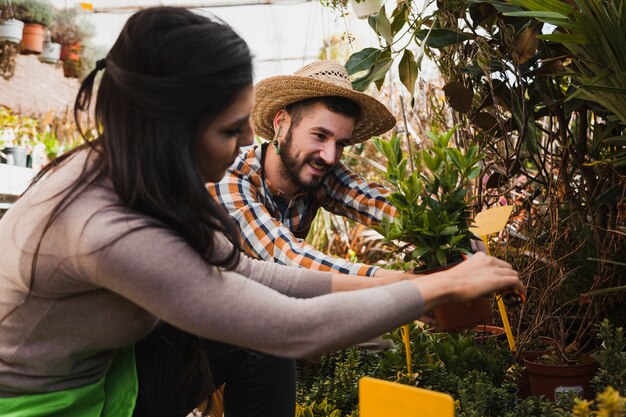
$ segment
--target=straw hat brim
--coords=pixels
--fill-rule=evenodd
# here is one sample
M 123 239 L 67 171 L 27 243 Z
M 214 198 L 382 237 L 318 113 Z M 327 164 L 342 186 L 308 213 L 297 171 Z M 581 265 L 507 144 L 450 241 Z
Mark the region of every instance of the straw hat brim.
M 386 106 L 371 96 L 330 83 L 313 78 L 293 75 L 286 76 L 273 76 L 259 82 L 255 87 L 255 103 L 252 114 L 252 119 L 256 134 L 261 137 L 270 140 L 274 137 L 273 121 L 277 112 L 289 105 L 312 97 L 337 96 L 344 97 L 352 100 L 360 106 L 362 112 L 356 121 L 350 144 L 362 142 L 372 137 L 387 132 L 395 126 L 396 120 Z

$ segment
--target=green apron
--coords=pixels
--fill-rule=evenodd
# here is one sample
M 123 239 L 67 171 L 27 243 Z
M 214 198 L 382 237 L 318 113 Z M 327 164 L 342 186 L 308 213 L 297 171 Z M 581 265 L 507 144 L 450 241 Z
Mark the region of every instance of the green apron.
M 49 393 L 26 395 L 8 398 L 0 398 L 0 417 L 7 417 L 106 417 L 131 417 L 134 409 L 138 390 L 138 385 L 134 352 L 134 345 L 118 350 L 114 358 L 111 368 L 103 378 L 97 382 L 83 387 Z

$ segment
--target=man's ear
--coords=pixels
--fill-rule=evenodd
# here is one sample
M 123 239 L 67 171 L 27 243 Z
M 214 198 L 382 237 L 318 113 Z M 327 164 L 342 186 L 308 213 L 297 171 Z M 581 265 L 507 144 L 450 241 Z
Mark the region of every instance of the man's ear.
M 279 134 L 282 138 L 288 130 L 291 120 L 289 113 L 285 109 L 281 109 L 283 110 L 278 111 L 275 116 L 273 120 L 273 128 L 276 136 L 276 132 L 280 132 Z M 275 139 L 277 138 L 272 138 Z

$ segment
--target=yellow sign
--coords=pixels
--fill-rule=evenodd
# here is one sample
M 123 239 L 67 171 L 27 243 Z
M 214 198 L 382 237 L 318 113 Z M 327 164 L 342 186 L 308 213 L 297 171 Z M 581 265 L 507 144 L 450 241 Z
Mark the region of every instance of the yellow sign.
M 470 228 L 470 231 L 476 235 L 482 237 L 494 233 L 498 233 L 504 230 L 514 206 L 499 206 L 481 212 L 476 215 L 474 226 Z
M 454 417 L 454 400 L 450 395 L 424 389 L 376 379 L 365 377 L 359 381 L 359 417 Z
M 81 6 L 83 10 L 90 11 L 94 12 L 93 11 L 93 4 L 91 3 L 80 3 L 80 7 Z

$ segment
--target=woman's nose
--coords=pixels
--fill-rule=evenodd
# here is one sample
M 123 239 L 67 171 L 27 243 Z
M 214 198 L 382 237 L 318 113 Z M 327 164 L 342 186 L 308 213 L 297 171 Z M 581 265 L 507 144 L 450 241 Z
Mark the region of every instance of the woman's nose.
M 240 147 L 252 145 L 254 142 L 254 132 L 252 127 L 251 120 L 248 120 L 247 124 L 243 130 L 243 133 L 240 138 L 239 145 Z

